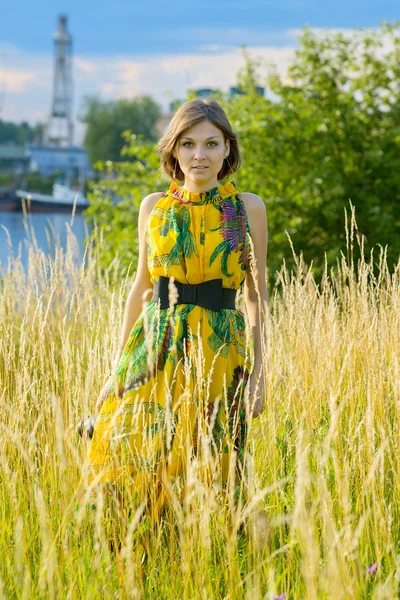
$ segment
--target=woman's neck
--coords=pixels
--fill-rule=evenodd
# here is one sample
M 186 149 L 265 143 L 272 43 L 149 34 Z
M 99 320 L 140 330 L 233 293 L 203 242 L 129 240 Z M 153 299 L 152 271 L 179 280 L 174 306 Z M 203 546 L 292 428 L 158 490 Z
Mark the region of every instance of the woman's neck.
M 201 182 L 197 182 L 190 180 L 185 180 L 182 187 L 186 190 L 190 192 L 194 192 L 198 193 L 205 192 L 216 187 L 220 185 L 218 181 L 214 179 L 207 181 Z

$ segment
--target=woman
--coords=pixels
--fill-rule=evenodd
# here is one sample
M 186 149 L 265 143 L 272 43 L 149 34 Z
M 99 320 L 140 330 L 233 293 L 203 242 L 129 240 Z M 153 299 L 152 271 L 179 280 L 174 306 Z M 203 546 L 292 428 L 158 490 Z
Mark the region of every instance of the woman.
M 109 482 L 129 491 L 130 498 L 148 508 L 153 524 L 159 523 L 160 509 L 175 495 L 182 497 L 185 490 L 185 470 L 191 457 L 206 457 L 205 440 L 211 440 L 211 455 L 217 458 L 213 473 L 206 469 L 205 478 L 219 478 L 222 488 L 227 482 L 232 449 L 236 458 L 236 483 L 240 486 L 248 419 L 259 415 L 263 409 L 265 371 L 262 354 L 267 293 L 265 274 L 267 246 L 267 220 L 264 202 L 254 193 L 239 193 L 233 180 L 223 185 L 218 182 L 238 170 L 241 159 L 236 137 L 222 108 L 215 100 L 196 99 L 183 104 L 174 116 L 157 149 L 161 157 L 161 169 L 172 179 L 168 191 L 149 194 L 141 203 L 138 220 L 139 254 L 137 274 L 127 299 L 120 348 L 113 365 L 113 372 L 100 393 L 96 406 L 97 419 L 88 454 L 91 470 L 89 482 Z M 235 292 L 243 286 L 254 352 L 249 354 L 246 342 L 244 314 L 235 307 Z M 244 393 L 249 379 L 250 394 L 246 405 Z M 251 237 L 254 248 L 254 261 L 251 269 Z M 183 181 L 181 188 L 175 181 Z

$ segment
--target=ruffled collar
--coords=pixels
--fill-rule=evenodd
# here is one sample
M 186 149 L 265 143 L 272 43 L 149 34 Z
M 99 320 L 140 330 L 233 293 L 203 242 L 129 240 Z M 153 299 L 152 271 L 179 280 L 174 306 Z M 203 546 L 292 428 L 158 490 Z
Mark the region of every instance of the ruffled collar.
M 169 187 L 168 193 L 183 203 L 192 204 L 200 204 L 218 202 L 231 196 L 239 193 L 233 180 L 232 181 L 222 184 L 203 192 L 192 192 L 180 186 L 174 181 L 172 181 Z

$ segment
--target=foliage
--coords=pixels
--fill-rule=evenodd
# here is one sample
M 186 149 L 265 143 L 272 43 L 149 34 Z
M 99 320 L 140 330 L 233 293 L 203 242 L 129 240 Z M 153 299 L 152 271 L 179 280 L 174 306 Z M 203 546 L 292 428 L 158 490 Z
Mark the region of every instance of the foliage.
M 0 172 L 0 187 L 10 188 L 13 186 L 14 180 L 13 174 L 7 171 L 3 171 L 5 172 Z
M 40 175 L 38 172 L 30 173 L 13 173 L 8 171 L 0 173 L 0 187 L 8 187 L 14 189 L 18 189 L 29 190 L 29 192 L 36 192 L 46 194 L 51 194 L 52 192 L 54 182 L 62 175 L 61 171 L 49 176 Z M 72 181 L 71 184 L 74 185 L 78 181 Z
M 15 189 L 21 189 L 44 194 L 51 194 L 53 190 L 53 185 L 59 178 L 63 179 L 64 175 L 62 171 L 58 171 L 51 175 L 47 176 L 42 175 L 36 172 L 30 173 L 17 174 L 8 172 L 0 173 L 0 187 L 9 187 Z M 75 178 L 68 181 L 73 189 L 78 189 L 80 184 L 79 179 Z M 85 182 L 83 193 L 86 194 L 89 188 L 89 183 Z
M 392 268 L 400 252 L 400 214 L 398 207 L 400 196 L 400 33 L 398 27 L 384 24 L 376 31 L 357 31 L 349 35 L 339 34 L 320 36 L 305 28 L 300 39 L 300 47 L 286 78 L 279 77 L 273 66 L 268 68 L 267 85 L 275 95 L 274 102 L 249 94 L 227 104 L 227 109 L 240 138 L 246 162 L 239 174 L 240 189 L 254 191 L 265 200 L 269 219 L 269 267 L 273 274 L 281 268 L 282 258 L 293 265 L 285 232 L 291 236 L 296 250 L 303 253 L 306 264 L 313 264 L 316 278 L 322 274 L 325 252 L 328 264 L 333 264 L 344 248 L 344 209 L 349 207 L 349 198 L 355 207 L 359 229 L 366 237 L 367 254 L 376 244 L 388 245 L 388 263 Z M 250 91 L 256 83 L 255 72 L 248 68 L 241 75 Z
M 305 28 L 300 38 L 300 46 L 286 78 L 280 77 L 274 67 L 250 58 L 244 49 L 245 64 L 237 77 L 237 84 L 247 94 L 230 97 L 220 91 L 214 95 L 223 106 L 238 136 L 244 159 L 243 167 L 232 177 L 240 190 L 257 193 L 266 203 L 269 225 L 268 265 L 270 284 L 274 282 L 284 260 L 289 267 L 295 264 L 287 237 L 289 233 L 297 253 L 303 253 L 305 264 L 312 265 L 316 280 L 320 280 L 326 259 L 328 265 L 335 264 L 345 246 L 345 208 L 349 208 L 349 200 L 355 205 L 359 230 L 365 237 L 366 253 L 370 252 L 377 244 L 388 245 L 388 264 L 391 269 L 400 252 L 400 97 L 400 30 L 398 25 L 383 24 L 376 30 L 355 31 L 348 35 L 343 33 L 319 35 Z M 126 256 L 128 263 L 133 258 L 137 210 L 141 198 L 150 192 L 165 188 L 166 184 L 157 174 L 157 159 L 151 146 L 137 138 L 128 144 L 128 153 L 142 152 L 143 164 L 133 168 L 131 164 L 108 165 L 118 178 L 97 185 L 89 214 L 96 214 L 99 224 L 106 229 L 106 263 L 119 242 L 132 244 Z M 106 211 L 102 197 L 111 184 L 113 190 L 126 198 L 125 203 L 114 206 L 109 199 Z M 274 99 L 264 98 L 255 92 L 260 83 L 259 69 L 266 66 L 265 82 Z M 188 100 L 195 96 L 195 90 L 190 90 Z
M 149 193 L 163 190 L 167 182 L 160 177 L 159 160 L 154 150 L 154 144 L 128 130 L 122 134 L 126 144 L 122 147 L 121 156 L 127 160 L 119 161 L 99 161 L 94 165 L 97 171 L 104 177 L 91 185 L 91 191 L 88 195 L 90 206 L 83 212 L 87 220 L 93 227 L 92 238 L 97 239 L 98 232 L 102 235 L 101 258 L 101 265 L 108 265 L 115 259 L 121 259 L 124 266 L 123 273 L 132 262 L 132 268 L 136 269 L 138 256 L 137 237 L 137 226 L 139 205 L 142 199 Z
M 28 173 L 24 174 L 20 183 L 20 187 L 25 190 L 29 190 L 29 192 L 35 192 L 45 194 L 51 194 L 53 189 L 53 185 L 62 174 L 61 170 L 60 172 L 47 176 L 40 175 L 39 173 Z
M 21 189 L 44 194 L 52 194 L 54 183 L 60 178 L 61 181 L 65 180 L 64 177 L 64 173 L 60 171 L 48 176 L 40 175 L 38 172 L 30 173 L 17 174 L 6 171 L 7 172 L 0 172 L 0 187 L 16 189 Z M 73 178 L 68 181 L 72 189 L 79 189 L 80 182 L 78 178 Z M 89 190 L 94 184 L 85 180 L 83 188 L 83 194 L 88 196 Z
M 143 96 L 132 99 L 120 99 L 116 101 L 104 102 L 95 96 L 86 96 L 84 102 L 80 120 L 87 125 L 84 140 L 84 144 L 91 162 L 93 163 L 100 160 L 119 160 L 123 142 L 121 135 L 125 130 L 132 130 L 135 134 L 142 135 L 146 139 L 156 141 L 155 127 L 161 113 L 159 105 L 149 96 Z
M 35 126 L 31 126 L 25 121 L 19 124 L 13 123 L 15 122 L 4 121 L 0 119 L 0 143 L 13 143 L 21 145 L 30 142 L 37 141 L 42 139 L 44 125 L 41 123 L 36 124 Z

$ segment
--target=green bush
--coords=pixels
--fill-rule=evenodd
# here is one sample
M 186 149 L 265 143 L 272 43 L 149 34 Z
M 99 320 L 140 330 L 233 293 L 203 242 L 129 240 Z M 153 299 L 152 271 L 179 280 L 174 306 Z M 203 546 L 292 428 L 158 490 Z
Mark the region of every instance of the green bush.
M 387 246 L 387 260 L 390 270 L 397 261 L 400 251 L 400 91 L 400 26 L 383 23 L 377 30 L 354 31 L 349 35 L 339 33 L 322 36 L 305 29 L 300 38 L 300 46 L 286 78 L 282 79 L 274 68 L 245 56 L 245 67 L 238 73 L 237 84 L 248 93 L 231 97 L 218 91 L 215 96 L 223 106 L 238 136 L 244 159 L 243 167 L 233 178 L 239 190 L 258 194 L 266 202 L 269 225 L 268 263 L 270 284 L 274 283 L 284 260 L 289 268 L 295 265 L 287 234 L 292 238 L 296 253 L 302 254 L 306 265 L 312 265 L 314 277 L 319 281 L 326 265 L 332 266 L 346 249 L 345 230 L 345 213 L 350 201 L 355 208 L 359 232 L 365 236 L 366 256 L 378 245 Z M 92 187 L 91 206 L 85 213 L 103 232 L 102 256 L 104 266 L 119 252 L 126 264 L 135 267 L 137 258 L 137 214 L 141 199 L 150 192 L 167 189 L 169 182 L 161 177 L 154 143 L 132 136 L 129 131 L 125 136 L 126 145 L 122 155 L 138 159 L 97 164 L 104 177 Z M 259 95 L 255 87 L 263 83 L 274 95 L 274 101 Z M 110 192 L 123 199 L 117 204 L 111 200 Z M 258 70 L 265 65 L 266 73 L 261 77 Z

